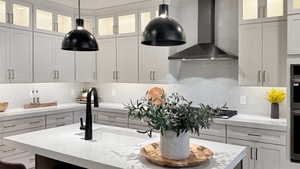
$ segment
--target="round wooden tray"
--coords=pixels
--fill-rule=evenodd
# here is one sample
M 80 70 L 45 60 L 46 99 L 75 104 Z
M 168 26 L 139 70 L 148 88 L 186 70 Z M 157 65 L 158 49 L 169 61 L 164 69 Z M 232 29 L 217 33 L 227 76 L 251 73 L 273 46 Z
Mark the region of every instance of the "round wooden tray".
M 205 147 L 199 145 L 191 144 L 190 147 L 190 155 L 187 159 L 183 160 L 175 160 L 167 159 L 162 157 L 160 151 L 160 144 L 158 143 L 153 143 L 143 147 L 140 151 L 142 156 L 149 161 L 154 164 L 165 167 L 171 167 L 175 168 L 182 167 L 192 167 L 197 166 L 206 161 L 212 158 L 214 154 L 211 150 Z

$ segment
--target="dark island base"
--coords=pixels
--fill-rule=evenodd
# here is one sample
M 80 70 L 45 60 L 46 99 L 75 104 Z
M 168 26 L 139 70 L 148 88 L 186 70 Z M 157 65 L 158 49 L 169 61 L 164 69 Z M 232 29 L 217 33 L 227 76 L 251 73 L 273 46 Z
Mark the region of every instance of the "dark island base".
M 70 164 L 56 160 L 45 157 L 40 155 L 36 155 L 35 157 L 36 165 L 35 169 L 86 169 L 88 168 L 84 168 L 80 167 Z M 242 162 L 241 162 L 234 168 L 237 169 L 243 169 L 242 164 Z
M 36 169 L 87 169 L 85 168 L 79 167 L 74 165 L 63 162 L 56 160 L 51 159 L 40 155 L 36 155 L 35 158 L 36 159 L 35 162 Z

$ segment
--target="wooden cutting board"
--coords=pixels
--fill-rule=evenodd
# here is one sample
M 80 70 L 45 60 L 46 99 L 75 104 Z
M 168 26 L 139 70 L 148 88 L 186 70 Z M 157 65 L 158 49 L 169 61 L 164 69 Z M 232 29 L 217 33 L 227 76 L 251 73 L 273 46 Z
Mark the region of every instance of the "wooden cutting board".
M 167 159 L 162 157 L 160 151 L 160 144 L 158 143 L 153 143 L 143 147 L 140 151 L 141 155 L 146 159 L 152 163 L 163 167 L 181 168 L 184 167 L 194 167 L 199 165 L 206 161 L 207 161 L 213 157 L 214 153 L 209 149 L 205 147 L 199 145 L 191 144 L 190 147 L 190 155 L 187 159 L 183 160 L 175 160 Z
M 50 102 L 48 103 L 33 104 L 28 104 L 24 105 L 24 109 L 26 109 L 39 108 L 46 107 L 57 106 L 58 105 L 57 102 Z

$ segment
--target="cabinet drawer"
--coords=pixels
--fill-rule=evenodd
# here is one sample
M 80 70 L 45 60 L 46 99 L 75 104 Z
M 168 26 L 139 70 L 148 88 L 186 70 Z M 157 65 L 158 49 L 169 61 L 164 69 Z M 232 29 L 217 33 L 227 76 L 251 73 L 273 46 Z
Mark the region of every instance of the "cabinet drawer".
M 0 160 L 11 163 L 20 163 L 24 165 L 25 165 L 26 169 L 34 169 L 35 167 L 35 155 L 29 152 L 25 152 L 12 156 L 6 157 Z
M 55 124 L 67 122 L 73 122 L 73 112 L 67 112 L 69 113 L 64 113 L 52 115 L 47 116 L 46 118 L 47 126 L 51 124 Z
M 53 128 L 60 127 L 72 124 L 72 121 L 67 121 L 65 122 L 59 122 L 52 124 L 47 124 L 46 128 L 49 129 L 49 128 Z
M 227 128 L 227 132 L 228 138 L 233 138 L 251 141 L 255 141 L 265 143 L 277 144 L 282 145 L 286 145 L 286 134 L 287 133 L 278 131 L 270 130 L 264 130 L 252 128 L 240 127 L 228 126 Z
M 85 123 L 86 115 L 85 111 L 77 111 L 79 112 L 74 112 L 74 123 L 80 123 L 80 118 L 84 118 L 83 119 Z M 93 112 L 93 121 L 95 122 L 97 119 L 97 112 Z
M 199 135 L 200 136 L 196 135 L 191 136 L 194 138 L 206 140 L 211 141 L 223 143 L 226 143 L 226 137 L 222 137 L 210 135 L 201 134 Z
M 1 159 L 5 158 L 19 154 L 26 152 L 24 151 L 11 146 L 2 144 L 1 146 L 0 144 L 0 159 L 3 160 Z
M 128 124 L 128 115 L 125 113 L 121 113 L 105 112 L 99 112 L 98 115 L 98 121 L 101 122 L 103 121 L 108 122 L 121 123 Z
M 12 132 L 20 130 L 28 129 L 32 128 L 41 127 L 45 126 L 45 118 L 43 117 L 35 117 L 37 118 L 23 119 L 19 120 L 15 120 L 3 122 L 1 122 L 0 127 L 0 132 L 3 133 Z
M 206 129 L 200 130 L 200 135 L 202 134 L 221 137 L 226 137 L 226 129 L 225 125 L 219 124 L 211 124 L 210 128 L 208 129 Z
M 97 123 L 110 126 L 114 126 L 119 127 L 128 128 L 128 124 L 126 123 L 113 122 L 105 121 L 98 121 Z

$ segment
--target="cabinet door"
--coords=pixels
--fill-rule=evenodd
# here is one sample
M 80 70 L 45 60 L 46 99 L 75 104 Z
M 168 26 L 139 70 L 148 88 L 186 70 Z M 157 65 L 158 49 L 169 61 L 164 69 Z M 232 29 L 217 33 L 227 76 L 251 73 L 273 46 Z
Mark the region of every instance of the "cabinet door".
M 300 0 L 288 0 L 288 14 L 291 14 L 300 13 Z
M 127 37 L 117 38 L 117 80 L 122 83 L 133 83 L 138 82 L 138 38 L 139 37 L 136 36 L 132 37 Z
M 300 15 L 290 15 L 292 16 L 288 16 L 288 54 L 300 54 L 300 36 L 296 36 L 300 34 Z
M 10 45 L 10 31 L 12 30 L 5 28 L 0 28 L 0 63 L 0 81 L 1 83 L 8 82 L 8 75 L 9 57 L 10 53 L 9 49 Z
M 243 160 L 243 169 L 255 169 L 255 162 L 254 164 L 255 156 L 255 150 L 254 145 L 255 147 L 254 143 L 247 141 L 235 139 L 228 138 L 227 143 L 230 144 L 244 146 L 248 147 L 247 148 L 247 155 Z M 256 168 L 259 169 L 268 169 L 266 168 Z
M 54 13 L 50 12 L 44 10 L 36 9 L 35 16 L 35 28 L 38 30 L 43 30 L 52 32 L 54 28 L 53 23 L 53 14 Z
M 246 25 L 240 25 L 239 30 L 239 81 L 240 85 L 251 86 L 259 86 L 263 83 L 261 83 L 262 55 L 262 25 L 260 24 L 250 24 Z
M 94 52 L 77 52 L 75 53 L 76 65 L 76 81 L 81 82 L 94 82 L 96 79 L 96 53 Z
M 51 82 L 55 80 L 55 76 L 54 71 L 55 67 L 54 66 L 54 54 L 53 47 L 54 37 L 50 35 L 41 33 L 35 33 L 34 36 L 34 81 L 37 82 Z
M 280 19 L 281 18 L 282 20 L 282 16 L 284 16 L 286 11 L 285 8 L 286 10 L 285 0 L 265 0 L 265 4 L 264 17 L 266 18 L 270 18 L 271 20 L 271 18 L 275 19 L 276 18 Z
M 260 11 L 261 1 L 259 0 L 240 0 L 239 3 L 239 13 L 240 23 L 252 22 L 254 21 L 258 22 L 260 17 Z
M 6 24 L 8 19 L 7 16 L 7 8 L 6 10 L 7 6 L 7 2 L 4 0 L 0 0 L 0 24 Z
M 98 63 L 98 67 L 97 65 L 98 71 L 98 80 L 101 82 L 105 83 L 112 82 L 116 81 L 116 58 L 117 60 L 116 51 L 116 39 L 114 38 L 110 39 L 100 39 L 99 41 L 100 45 L 101 43 L 99 52 L 97 53 Z
M 28 3 L 20 1 L 14 0 L 12 0 L 12 12 L 13 16 L 12 17 L 12 21 L 11 21 L 14 27 L 16 27 L 24 29 L 31 30 L 32 24 L 32 5 Z
M 60 33 L 67 33 L 71 31 L 72 29 L 72 18 L 71 16 L 59 15 L 61 14 L 57 15 L 57 29 L 56 31 Z
M 287 51 L 286 46 L 286 22 L 281 21 L 283 22 L 277 22 L 263 23 L 263 70 L 262 74 L 263 86 L 268 86 L 272 87 L 277 86 L 285 86 L 286 84 L 286 80 L 285 76 L 286 72 L 286 55 Z
M 24 82 L 32 82 L 32 68 L 33 70 L 32 61 L 32 53 L 33 55 L 32 46 L 32 32 L 30 31 L 16 30 L 12 30 L 11 33 L 11 38 L 10 49 L 11 53 L 10 58 L 10 66 L 13 71 L 13 76 L 11 82 L 15 82 L 19 83 Z
M 256 143 L 257 153 L 255 164 L 256 168 L 259 169 L 281 169 L 285 168 L 286 154 L 285 149 L 286 151 L 286 147 L 284 146 L 279 146 L 270 144 Z
M 143 83 L 154 83 L 163 82 L 166 78 L 166 76 L 168 72 L 168 64 L 169 48 L 167 47 L 155 47 L 143 45 L 140 42 L 139 45 L 139 81 Z
M 63 39 L 63 37 L 55 37 L 54 42 L 54 48 L 55 54 L 54 52 L 55 64 L 55 69 L 57 72 L 56 77 L 56 81 L 61 82 L 74 82 L 75 80 L 75 52 L 71 51 L 62 50 L 61 48 L 61 44 Z

